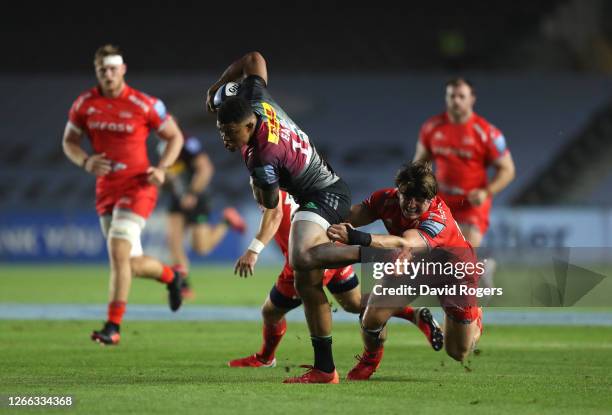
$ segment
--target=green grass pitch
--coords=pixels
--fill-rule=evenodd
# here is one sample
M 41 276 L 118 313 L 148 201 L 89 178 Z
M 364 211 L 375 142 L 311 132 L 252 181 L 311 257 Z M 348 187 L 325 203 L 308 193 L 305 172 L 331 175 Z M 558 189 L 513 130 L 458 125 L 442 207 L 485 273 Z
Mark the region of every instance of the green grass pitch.
M 100 322 L 84 321 L 0 321 L 0 396 L 15 395 L 39 396 L 72 395 L 75 399 L 74 408 L 52 411 L 59 413 L 106 413 L 197 414 L 210 413 L 263 414 L 313 413 L 336 414 L 381 413 L 560 414 L 609 413 L 612 409 L 612 328 L 588 327 L 523 327 L 487 326 L 480 345 L 481 353 L 472 357 L 467 368 L 430 349 L 421 334 L 408 323 L 392 322 L 384 362 L 371 381 L 358 383 L 343 382 L 339 385 L 281 385 L 283 377 L 301 373 L 297 365 L 311 362 L 311 349 L 305 323 L 291 323 L 277 354 L 279 365 L 273 369 L 228 369 L 227 360 L 255 352 L 260 345 L 261 329 L 257 322 L 156 322 L 126 321 L 122 327 L 122 344 L 117 347 L 101 347 L 88 340 L 88 334 Z M 0 268 L 0 303 L 104 303 L 106 296 L 106 270 L 102 267 L 4 267 Z M 193 277 L 198 293 L 195 303 L 213 305 L 260 305 L 272 282 L 276 268 L 262 268 L 258 275 L 245 281 L 231 275 L 227 267 L 198 268 Z M 339 373 L 344 376 L 354 363 L 354 357 L 361 349 L 357 322 L 334 325 L 334 352 Z M 164 304 L 163 291 L 154 282 L 138 281 L 133 286 L 132 303 Z M 40 413 L 48 410 L 4 407 L 0 413 Z

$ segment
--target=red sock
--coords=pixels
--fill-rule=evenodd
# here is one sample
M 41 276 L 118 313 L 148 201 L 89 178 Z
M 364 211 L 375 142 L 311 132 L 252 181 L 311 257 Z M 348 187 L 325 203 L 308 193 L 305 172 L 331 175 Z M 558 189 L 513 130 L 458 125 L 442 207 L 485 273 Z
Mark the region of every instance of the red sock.
M 174 277 L 174 272 L 172 268 L 170 266 L 163 264 L 162 274 L 161 275 L 158 279 L 161 283 L 169 284 L 173 281 Z
M 120 325 L 124 314 L 126 310 L 126 302 L 115 301 L 108 304 L 108 321 L 118 325 Z
M 414 308 L 409 306 L 406 306 L 401 310 L 395 313 L 394 316 L 395 317 L 401 318 L 410 321 L 414 323 L 415 322 L 414 315 Z
M 263 344 L 261 350 L 257 355 L 261 360 L 268 361 L 273 360 L 275 352 L 282 338 L 286 332 L 287 325 L 284 317 L 280 322 L 274 325 L 268 325 L 264 324 L 263 329 Z
M 410 321 L 414 323 L 414 308 L 410 307 L 411 306 L 407 306 L 402 309 L 393 315 L 393 317 L 398 317 Z

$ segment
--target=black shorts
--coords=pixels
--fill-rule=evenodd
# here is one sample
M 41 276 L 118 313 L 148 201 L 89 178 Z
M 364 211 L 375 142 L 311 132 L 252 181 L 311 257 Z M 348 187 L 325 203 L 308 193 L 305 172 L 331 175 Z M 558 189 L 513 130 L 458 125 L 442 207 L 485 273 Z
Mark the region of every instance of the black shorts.
M 315 213 L 323 218 L 330 224 L 336 224 L 346 221 L 350 213 L 351 205 L 351 193 L 347 184 L 341 179 L 327 187 L 313 192 L 301 195 L 297 199 L 299 206 L 296 212 L 306 211 Z
M 169 213 L 179 213 L 183 215 L 187 224 L 200 224 L 207 223 L 209 219 L 211 209 L 210 208 L 210 202 L 208 197 L 204 195 L 199 195 L 196 206 L 190 210 L 186 210 L 181 207 L 179 198 L 172 195 L 168 210 Z

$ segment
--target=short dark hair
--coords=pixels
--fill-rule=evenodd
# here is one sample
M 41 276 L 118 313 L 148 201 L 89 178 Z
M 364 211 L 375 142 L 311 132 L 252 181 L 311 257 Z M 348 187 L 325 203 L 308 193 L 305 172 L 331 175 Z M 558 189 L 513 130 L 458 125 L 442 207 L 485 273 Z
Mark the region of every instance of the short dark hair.
M 436 196 L 438 188 L 436 179 L 433 173 L 431 162 L 420 161 L 403 165 L 398 171 L 395 178 L 395 183 L 400 192 L 405 196 L 418 198 L 431 199 Z
M 239 123 L 243 121 L 253 114 L 253 110 L 249 102 L 242 97 L 234 96 L 226 99 L 221 105 L 217 113 L 217 121 L 222 124 Z
M 459 86 L 463 84 L 467 85 L 470 88 L 472 95 L 476 95 L 476 91 L 474 86 L 472 82 L 469 80 L 463 77 L 453 77 L 447 81 L 445 86 L 447 87 L 451 86 L 455 87 Z

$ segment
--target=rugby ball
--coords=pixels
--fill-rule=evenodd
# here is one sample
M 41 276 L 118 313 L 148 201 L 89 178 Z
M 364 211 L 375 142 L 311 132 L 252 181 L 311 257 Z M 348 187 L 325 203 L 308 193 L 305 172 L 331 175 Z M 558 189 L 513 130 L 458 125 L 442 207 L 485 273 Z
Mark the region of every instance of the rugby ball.
M 240 84 L 235 82 L 228 82 L 220 87 L 216 92 L 213 100 L 213 104 L 214 108 L 218 109 L 223 102 L 229 97 L 236 96 L 239 90 Z

